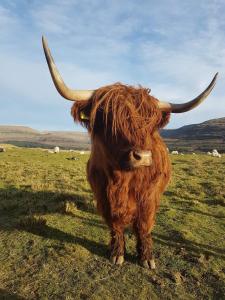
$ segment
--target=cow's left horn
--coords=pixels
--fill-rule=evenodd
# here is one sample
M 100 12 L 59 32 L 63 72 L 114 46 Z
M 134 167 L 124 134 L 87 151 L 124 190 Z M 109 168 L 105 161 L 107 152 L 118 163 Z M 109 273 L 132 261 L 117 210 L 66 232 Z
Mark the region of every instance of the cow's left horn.
M 201 94 L 192 100 L 185 103 L 180 104 L 176 104 L 172 103 L 159 101 L 158 104 L 159 107 L 161 111 L 176 113 L 181 113 L 189 111 L 198 106 L 210 93 L 214 87 L 216 83 L 217 75 L 218 77 L 218 72 L 217 72 L 209 85 Z
M 94 91 L 95 90 L 73 90 L 68 88 L 61 77 L 60 73 L 57 69 L 48 46 L 46 39 L 42 36 L 42 42 L 46 59 L 51 75 L 51 76 L 56 88 L 61 95 L 63 97 L 67 99 L 68 100 L 74 101 L 79 100 L 87 100 L 93 95 Z

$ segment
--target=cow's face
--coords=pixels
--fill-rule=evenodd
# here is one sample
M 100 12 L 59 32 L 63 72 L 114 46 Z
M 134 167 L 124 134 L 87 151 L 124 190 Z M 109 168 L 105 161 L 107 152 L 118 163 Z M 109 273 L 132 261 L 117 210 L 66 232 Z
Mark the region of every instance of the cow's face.
M 136 88 L 119 84 L 104 87 L 97 90 L 89 101 L 75 102 L 72 108 L 72 114 L 75 120 L 78 121 L 86 127 L 90 133 L 93 139 L 97 138 L 104 146 L 107 152 L 118 165 L 123 168 L 131 168 L 143 166 L 150 166 L 152 162 L 152 150 L 154 139 L 153 137 L 157 130 L 165 124 L 169 114 L 162 113 L 157 104 L 158 101 L 153 97 L 149 95 L 149 90 L 140 87 Z

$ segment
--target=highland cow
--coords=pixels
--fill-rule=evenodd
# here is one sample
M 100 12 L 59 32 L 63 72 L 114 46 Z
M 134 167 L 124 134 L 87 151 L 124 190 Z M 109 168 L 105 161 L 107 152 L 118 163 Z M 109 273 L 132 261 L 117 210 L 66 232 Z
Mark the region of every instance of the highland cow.
M 145 267 L 155 269 L 155 264 L 152 252 L 152 241 L 151 234 L 155 221 L 156 213 L 159 207 L 160 198 L 170 180 L 171 168 L 168 151 L 166 146 L 160 137 L 159 130 L 167 124 L 171 113 L 180 113 L 188 111 L 200 104 L 208 95 L 215 85 L 217 74 L 204 92 L 194 99 L 182 104 L 175 104 L 160 101 L 150 94 L 150 90 L 142 87 L 134 87 L 118 83 L 100 88 L 96 90 L 71 90 L 64 83 L 55 65 L 45 39 L 43 38 L 44 51 L 52 78 L 58 92 L 66 99 L 75 101 L 72 107 L 72 115 L 75 121 L 86 127 L 91 137 L 92 146 L 89 160 L 87 166 L 87 177 L 97 202 L 97 208 L 111 231 L 111 259 L 113 263 L 121 265 L 124 260 L 125 247 L 124 230 L 130 224 L 137 238 L 137 250 L 141 264 Z

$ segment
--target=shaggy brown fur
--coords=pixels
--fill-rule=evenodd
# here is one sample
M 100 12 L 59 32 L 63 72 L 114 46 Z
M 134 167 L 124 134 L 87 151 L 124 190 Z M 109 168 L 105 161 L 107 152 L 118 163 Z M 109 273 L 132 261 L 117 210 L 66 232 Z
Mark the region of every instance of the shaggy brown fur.
M 159 130 L 169 122 L 169 113 L 162 114 L 157 105 L 158 100 L 149 94 L 150 90 L 140 87 L 136 88 L 118 83 L 97 89 L 89 101 L 75 102 L 72 108 L 72 115 L 75 121 L 82 123 L 89 131 L 92 141 L 91 155 L 87 167 L 87 177 L 97 201 L 97 207 L 111 230 L 111 256 L 119 257 L 125 253 L 124 228 L 131 224 L 137 237 L 137 250 L 141 261 L 152 259 L 152 244 L 151 233 L 155 220 L 156 212 L 159 206 L 160 197 L 167 185 L 170 177 L 170 163 L 166 147 L 159 134 Z M 133 169 L 128 167 L 128 155 L 131 150 L 147 150 L 152 152 L 153 165 Z M 89 120 L 81 120 L 81 112 L 87 116 Z

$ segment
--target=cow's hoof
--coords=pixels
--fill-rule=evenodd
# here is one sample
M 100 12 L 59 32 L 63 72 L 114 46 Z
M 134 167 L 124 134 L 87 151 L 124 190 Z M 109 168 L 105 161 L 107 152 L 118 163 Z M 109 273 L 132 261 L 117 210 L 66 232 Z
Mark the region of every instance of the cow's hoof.
M 145 260 L 141 262 L 142 266 L 145 268 L 154 270 L 155 268 L 156 270 L 156 267 L 154 259 L 150 259 L 152 260 Z
M 122 265 L 124 261 L 124 256 L 112 256 L 111 258 L 111 262 L 114 264 L 118 265 Z

